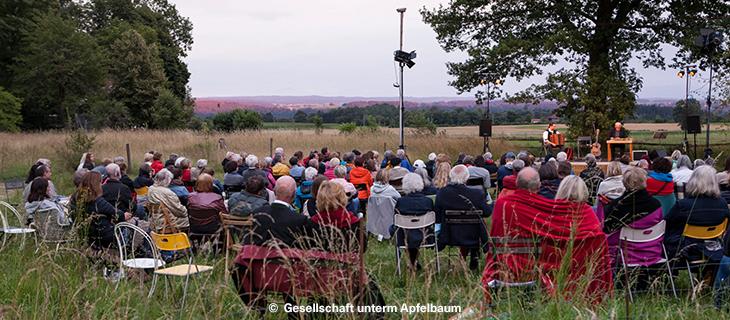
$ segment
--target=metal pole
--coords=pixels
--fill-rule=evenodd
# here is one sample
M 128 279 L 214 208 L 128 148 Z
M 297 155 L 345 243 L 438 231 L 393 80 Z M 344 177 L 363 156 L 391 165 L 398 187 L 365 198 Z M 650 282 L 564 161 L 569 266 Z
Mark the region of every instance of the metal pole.
M 712 95 L 712 78 L 713 74 L 712 57 L 712 52 L 710 52 L 709 59 L 710 76 L 709 85 L 709 89 L 707 99 L 707 119 L 706 125 L 707 127 L 706 132 L 706 141 L 705 158 L 712 157 L 712 151 L 710 148 L 710 125 L 712 98 L 711 93 Z
M 404 63 L 399 63 L 400 67 L 399 92 L 400 97 L 399 116 L 399 127 L 400 149 L 405 149 L 404 136 L 404 90 L 403 86 L 404 74 Z M 403 26 L 405 7 L 399 11 L 400 15 L 400 48 L 399 50 L 403 51 Z
M 686 148 L 687 140 L 687 133 L 688 135 L 687 124 L 688 110 L 689 106 L 688 101 L 689 79 L 690 78 L 689 71 L 689 66 L 685 66 L 686 85 L 685 104 L 685 109 L 684 116 L 685 114 L 684 133 L 684 147 Z M 685 150 L 686 153 L 686 149 Z

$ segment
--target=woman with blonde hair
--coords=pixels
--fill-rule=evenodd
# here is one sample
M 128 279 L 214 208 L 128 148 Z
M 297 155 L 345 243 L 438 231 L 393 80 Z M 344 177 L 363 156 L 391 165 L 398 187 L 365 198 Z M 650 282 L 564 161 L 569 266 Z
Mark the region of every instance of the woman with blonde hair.
M 589 192 L 587 187 L 584 181 L 579 176 L 571 175 L 562 179 L 559 187 L 556 193 L 555 199 L 558 200 L 562 199 L 577 203 L 587 203 L 589 198 Z
M 438 189 L 445 187 L 449 182 L 449 174 L 451 170 L 451 164 L 447 161 L 438 163 L 434 177 L 433 182 L 433 186 Z
M 359 220 L 354 214 L 346 209 L 348 202 L 348 198 L 343 187 L 338 183 L 327 181 L 322 184 L 317 192 L 316 205 L 318 214 L 311 218 L 312 222 L 323 225 L 327 225 L 336 227 L 340 229 L 348 229 L 356 225 Z

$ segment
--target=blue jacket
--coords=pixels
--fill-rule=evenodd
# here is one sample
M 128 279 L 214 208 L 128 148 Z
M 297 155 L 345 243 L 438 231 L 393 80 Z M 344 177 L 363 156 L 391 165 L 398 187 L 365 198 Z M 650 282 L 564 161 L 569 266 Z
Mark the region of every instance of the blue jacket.
M 508 168 L 504 165 L 503 165 L 498 168 L 497 173 L 497 185 L 500 190 L 503 189 L 503 178 L 505 177 L 513 174 L 513 170 Z
M 701 226 L 711 226 L 720 224 L 725 219 L 730 219 L 730 212 L 726 200 L 719 198 L 697 197 L 699 198 L 687 198 L 677 201 L 675 205 L 664 218 L 666 221 L 666 231 L 664 241 L 667 251 L 667 255 L 671 258 L 675 256 L 681 249 L 689 245 L 696 244 L 695 249 L 689 250 L 689 257 L 693 259 L 700 258 L 703 254 L 712 260 L 719 261 L 722 257 L 723 253 L 722 246 L 723 241 L 720 238 L 720 246 L 714 250 L 705 246 L 709 241 L 683 238 L 682 235 L 686 224 Z
M 305 201 L 312 198 L 311 190 L 312 190 L 313 181 L 307 180 L 308 181 L 303 181 L 299 187 L 297 187 L 296 192 L 294 205 L 301 211 L 303 207 L 302 207 Z

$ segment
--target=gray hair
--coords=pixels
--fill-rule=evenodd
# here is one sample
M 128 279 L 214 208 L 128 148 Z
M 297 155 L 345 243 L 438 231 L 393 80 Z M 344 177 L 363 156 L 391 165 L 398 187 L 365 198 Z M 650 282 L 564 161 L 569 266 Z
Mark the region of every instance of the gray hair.
M 534 168 L 528 167 L 520 171 L 517 176 L 516 183 L 517 188 L 527 190 L 534 193 L 540 189 L 540 178 L 538 173 Z
M 258 165 L 259 159 L 255 155 L 251 154 L 246 157 L 245 160 L 246 165 L 250 168 L 254 168 Z
M 328 163 L 329 168 L 335 168 L 341 164 L 341 160 L 339 158 L 335 157 L 331 159 L 330 159 Z
M 431 186 L 432 184 L 431 180 L 426 169 L 422 168 L 416 168 L 414 171 L 414 173 L 420 176 L 422 176 L 421 177 L 423 181 L 424 187 Z
M 118 157 L 114 157 L 112 162 L 118 165 L 124 163 L 126 163 L 126 159 L 125 158 L 121 156 L 116 156 Z
M 270 166 L 273 162 L 273 158 L 268 156 L 263 159 L 263 163 L 267 166 Z
M 238 163 L 243 159 L 241 155 L 239 154 L 232 154 L 229 159 L 231 161 Z
M 168 170 L 166 168 L 161 170 L 155 175 L 154 180 L 154 184 L 155 186 L 164 187 L 168 187 L 173 178 L 173 174 Z
M 647 160 L 646 159 L 642 159 L 637 162 L 637 167 L 647 170 L 649 169 L 649 164 Z
M 596 164 L 596 158 L 593 154 L 589 154 L 585 156 L 585 161 L 587 165 L 588 166 L 590 167 Z
M 621 176 L 622 174 L 622 170 L 620 162 L 616 161 L 612 161 L 608 164 L 607 169 L 607 177 L 617 176 Z
M 561 151 L 555 157 L 558 162 L 562 162 L 567 161 L 567 153 Z
M 469 176 L 468 168 L 466 166 L 462 165 L 457 165 L 453 167 L 449 173 L 449 179 L 450 183 L 457 184 L 466 184 L 467 180 L 468 180 Z
M 308 181 L 309 181 L 313 180 L 316 175 L 318 174 L 318 170 L 317 169 L 312 167 L 308 167 L 304 172 L 304 179 Z
M 703 196 L 715 198 L 720 197 L 719 183 L 717 178 L 716 171 L 713 167 L 704 165 L 700 165 L 702 166 L 696 167 L 689 180 L 685 185 L 685 197 L 699 197 Z
M 678 160 L 682 155 L 681 151 L 679 150 L 674 150 L 671 155 L 671 159 L 674 160 Z
M 706 165 L 706 162 L 704 160 L 700 159 L 696 159 L 694 162 L 694 168 L 697 169 L 698 167 Z
M 106 166 L 106 171 L 109 178 L 115 180 L 119 180 L 121 177 L 121 171 L 119 165 L 115 163 L 111 163 Z
M 198 159 L 196 163 L 196 167 L 201 168 L 203 168 L 207 166 L 208 164 L 208 160 L 204 159 Z
M 520 171 L 525 167 L 525 163 L 523 160 L 517 159 L 512 162 L 512 168 L 515 172 L 519 172 Z
M 622 181 L 627 191 L 633 191 L 646 189 L 647 185 L 647 172 L 641 168 L 635 167 L 630 167 L 623 173 L 623 177 Z
M 691 160 L 688 155 L 680 155 L 677 161 L 677 168 L 685 167 L 689 169 L 692 169 L 693 167 Z
M 406 154 L 405 150 L 403 149 L 398 149 L 396 152 L 396 157 L 402 159 L 404 159 Z
M 334 173 L 337 178 L 345 178 L 347 174 L 347 167 L 343 166 L 344 165 L 340 165 L 336 167 L 335 166 Z
M 283 155 L 284 153 L 284 149 L 281 147 L 277 147 L 274 152 L 275 155 Z
M 424 183 L 422 177 L 415 173 L 407 173 L 403 178 L 401 187 L 404 193 L 404 194 L 408 194 L 422 191 L 424 187 Z
M 492 160 L 493 158 L 493 156 L 491 152 L 486 152 L 483 156 L 485 160 Z
M 588 189 L 583 179 L 578 176 L 572 175 L 564 178 L 561 182 L 556 194 L 555 199 L 563 199 L 571 201 L 576 202 L 582 203 L 587 202 L 589 195 Z
M 385 159 L 386 159 L 392 156 L 393 155 L 393 151 L 391 150 L 386 150 L 383 155 Z

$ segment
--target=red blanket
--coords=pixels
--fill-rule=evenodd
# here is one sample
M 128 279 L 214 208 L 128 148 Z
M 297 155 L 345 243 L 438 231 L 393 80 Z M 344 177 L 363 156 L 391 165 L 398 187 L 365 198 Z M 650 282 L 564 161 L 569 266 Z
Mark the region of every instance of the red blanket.
M 522 253 L 496 255 L 490 250 L 486 258 L 487 263 L 483 274 L 482 283 L 488 296 L 488 285 L 492 280 L 511 281 L 516 282 L 539 279 L 546 290 L 551 293 L 555 293 L 571 298 L 587 297 L 591 302 L 599 302 L 604 295 L 612 293 L 612 278 L 606 238 L 594 213 L 588 205 L 560 200 L 550 200 L 523 190 L 516 190 L 513 194 L 497 200 L 492 219 L 491 237 L 523 238 L 532 239 L 539 238 L 541 251 L 537 263 L 530 255 Z

